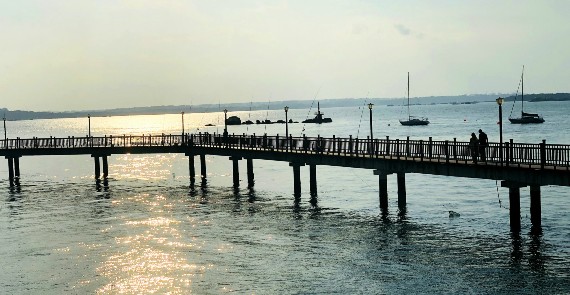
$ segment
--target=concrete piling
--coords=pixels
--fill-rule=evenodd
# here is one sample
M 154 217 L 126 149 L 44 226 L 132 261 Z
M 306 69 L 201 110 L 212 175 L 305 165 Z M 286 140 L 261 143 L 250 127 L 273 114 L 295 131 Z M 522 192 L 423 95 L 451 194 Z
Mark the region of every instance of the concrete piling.
M 254 187 L 254 178 L 253 163 L 253 159 L 251 158 L 247 158 L 246 161 L 247 165 L 247 169 L 248 187 L 250 188 Z
M 398 172 L 397 175 L 398 196 L 398 206 L 400 210 L 402 210 L 406 208 L 406 201 L 407 203 L 406 196 L 406 188 L 405 177 L 405 173 L 401 172 Z
M 541 227 L 541 193 L 540 186 L 538 185 L 530 185 L 530 212 L 531 222 L 534 227 L 539 228 Z
M 316 196 L 317 194 L 317 182 L 316 169 L 316 165 L 312 164 L 310 166 L 309 164 L 310 174 L 310 195 L 312 196 Z

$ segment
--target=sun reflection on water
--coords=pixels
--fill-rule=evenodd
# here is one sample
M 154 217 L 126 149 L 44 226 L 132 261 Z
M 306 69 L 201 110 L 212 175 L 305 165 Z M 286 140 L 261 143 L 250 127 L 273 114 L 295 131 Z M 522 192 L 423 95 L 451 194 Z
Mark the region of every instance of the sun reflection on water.
M 153 293 L 170 294 L 186 294 L 190 292 L 194 278 L 205 274 L 214 265 L 194 263 L 188 258 L 188 253 L 195 249 L 199 249 L 204 245 L 198 245 L 195 238 L 182 235 L 178 228 L 182 222 L 187 223 L 195 223 L 194 219 L 185 219 L 181 221 L 169 215 L 169 209 L 173 206 L 172 202 L 176 202 L 161 195 L 139 194 L 126 197 L 126 199 L 114 204 L 125 206 L 129 204 L 136 204 L 149 210 L 144 218 L 138 219 L 136 213 L 123 215 L 121 226 L 107 227 L 103 231 L 114 236 L 115 245 L 110 248 L 111 250 L 97 269 L 97 273 L 106 279 L 105 284 L 97 290 L 98 293 L 107 294 L 149 294 Z

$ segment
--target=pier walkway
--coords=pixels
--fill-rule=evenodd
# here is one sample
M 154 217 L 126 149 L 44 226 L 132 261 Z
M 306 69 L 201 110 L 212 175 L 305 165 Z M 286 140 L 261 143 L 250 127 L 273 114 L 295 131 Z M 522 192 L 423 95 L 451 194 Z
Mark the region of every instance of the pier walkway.
M 4 156 L 8 161 L 9 181 L 11 186 L 20 185 L 20 173 L 19 158 L 25 156 L 62 155 L 91 155 L 95 161 L 95 178 L 101 178 L 101 157 L 104 179 L 108 176 L 108 157 L 117 154 L 183 153 L 189 157 L 189 170 L 191 183 L 195 182 L 194 156 L 200 156 L 200 177 L 206 179 L 206 166 L 205 155 L 226 156 L 232 161 L 234 186 L 239 186 L 239 160 L 246 159 L 248 186 L 254 187 L 253 159 L 288 162 L 293 169 L 295 197 L 301 196 L 301 183 L 300 166 L 310 166 L 310 194 L 317 194 L 316 166 L 321 165 L 371 169 L 379 178 L 379 195 L 380 209 L 388 209 L 387 175 L 397 174 L 398 192 L 398 208 L 405 211 L 406 198 L 405 173 L 414 173 L 500 180 L 501 186 L 509 188 L 510 216 L 511 230 L 520 231 L 520 188 L 530 186 L 530 213 L 533 226 L 540 228 L 541 220 L 541 198 L 540 187 L 546 185 L 570 186 L 570 145 L 539 143 L 516 143 L 511 140 L 504 143 L 490 143 L 485 149 L 486 159 L 479 157 L 474 163 L 469 143 L 452 140 L 440 141 L 381 138 L 376 139 L 305 137 L 292 137 L 243 135 L 230 135 L 199 133 L 180 135 L 123 135 L 117 136 L 14 139 L 0 140 L 0 156 Z

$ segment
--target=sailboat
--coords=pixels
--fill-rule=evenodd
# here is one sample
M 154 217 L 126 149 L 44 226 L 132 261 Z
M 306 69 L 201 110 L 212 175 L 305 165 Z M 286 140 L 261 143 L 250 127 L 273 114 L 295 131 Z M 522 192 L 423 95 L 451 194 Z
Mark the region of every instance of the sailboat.
M 408 85 L 407 83 L 408 89 L 407 101 L 408 119 L 406 120 L 399 120 L 402 125 L 407 126 L 428 125 L 429 123 L 428 118 L 420 117 L 415 117 L 410 115 L 409 100 L 409 71 L 408 73 Z
M 545 121 L 540 115 L 532 113 L 525 113 L 524 110 L 524 64 L 523 66 L 523 70 L 521 76 L 521 117 L 517 118 L 511 118 L 509 115 L 509 121 L 513 124 L 527 124 L 542 123 Z M 515 97 L 515 101 L 516 103 L 516 99 Z

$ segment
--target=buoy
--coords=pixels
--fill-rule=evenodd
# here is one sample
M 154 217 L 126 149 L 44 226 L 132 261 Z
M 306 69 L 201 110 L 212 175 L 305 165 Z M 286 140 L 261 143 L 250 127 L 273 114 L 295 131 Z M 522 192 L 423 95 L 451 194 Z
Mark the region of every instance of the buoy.
M 460 214 L 454 211 L 451 211 L 450 209 L 449 213 L 449 217 L 451 218 L 460 217 Z

